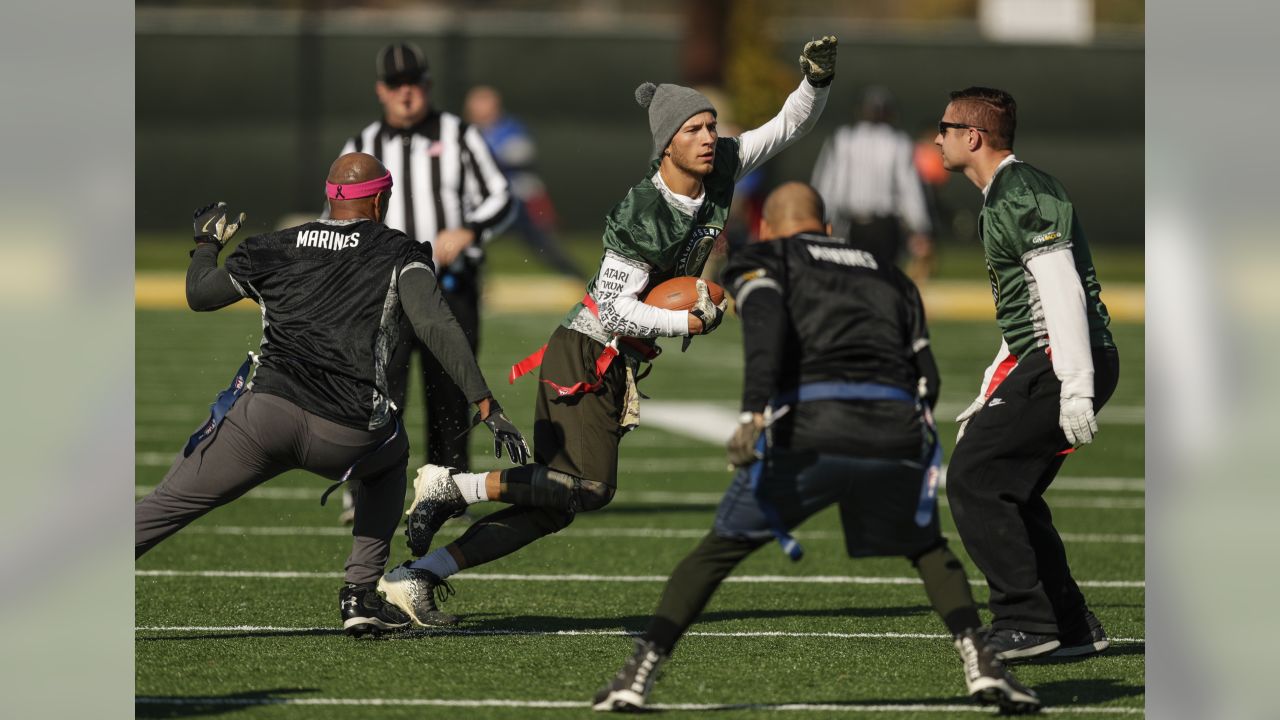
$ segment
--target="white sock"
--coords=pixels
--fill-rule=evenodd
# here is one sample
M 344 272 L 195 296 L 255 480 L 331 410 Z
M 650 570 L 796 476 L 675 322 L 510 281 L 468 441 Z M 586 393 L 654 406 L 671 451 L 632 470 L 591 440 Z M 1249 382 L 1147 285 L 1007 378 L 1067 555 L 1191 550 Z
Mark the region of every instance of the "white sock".
M 479 473 L 454 473 L 452 478 L 468 505 L 489 500 L 486 490 L 486 484 L 487 472 Z
M 453 557 L 446 548 L 440 548 L 413 562 L 410 567 L 417 569 L 426 570 L 443 579 L 457 573 L 460 569 Z

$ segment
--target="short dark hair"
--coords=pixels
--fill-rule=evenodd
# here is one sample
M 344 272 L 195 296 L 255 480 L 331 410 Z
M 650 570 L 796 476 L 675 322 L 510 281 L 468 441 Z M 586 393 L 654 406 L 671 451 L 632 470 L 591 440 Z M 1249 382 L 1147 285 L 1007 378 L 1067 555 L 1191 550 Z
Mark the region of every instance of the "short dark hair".
M 964 122 L 987 129 L 990 143 L 994 149 L 1012 149 L 1015 139 L 1017 107 L 1014 98 L 1007 92 L 998 89 L 976 86 L 951 92 L 950 99 L 960 112 Z

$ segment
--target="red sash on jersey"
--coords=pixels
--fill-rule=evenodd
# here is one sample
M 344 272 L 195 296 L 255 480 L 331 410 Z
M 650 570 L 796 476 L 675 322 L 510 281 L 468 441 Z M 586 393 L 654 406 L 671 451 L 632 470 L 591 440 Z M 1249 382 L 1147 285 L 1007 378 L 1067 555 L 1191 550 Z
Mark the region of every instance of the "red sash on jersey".
M 646 360 L 652 360 L 657 354 L 651 347 L 633 338 L 616 336 L 603 350 L 594 363 L 595 379 L 589 382 L 584 381 L 568 386 L 564 386 L 542 377 L 541 381 L 552 386 L 560 397 L 593 392 L 603 385 L 605 373 L 619 354 L 618 343 L 624 343 L 640 354 Z M 512 366 L 508 378 L 509 384 L 513 384 L 519 378 L 541 365 L 547 346 L 545 344 L 536 351 Z M 597 304 L 589 293 L 584 295 L 583 303 L 598 319 L 599 313 Z
M 1004 381 L 1017 364 L 1017 357 L 1010 354 L 998 365 L 993 375 L 984 392 L 984 397 L 990 398 L 999 385 Z M 1069 448 L 1055 454 L 1059 455 L 1067 455 L 1074 452 L 1077 448 Z M 1051 348 L 1046 347 L 1046 354 L 1052 359 Z

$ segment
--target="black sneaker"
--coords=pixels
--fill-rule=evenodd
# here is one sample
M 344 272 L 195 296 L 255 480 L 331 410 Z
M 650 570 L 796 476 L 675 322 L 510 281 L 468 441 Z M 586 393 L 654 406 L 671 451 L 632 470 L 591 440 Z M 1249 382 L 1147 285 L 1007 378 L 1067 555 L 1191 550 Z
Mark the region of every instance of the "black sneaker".
M 1042 706 L 1036 693 L 1021 684 L 996 656 L 992 648 L 986 644 L 977 632 L 971 630 L 955 638 L 955 645 L 962 658 L 966 687 L 970 697 L 983 705 L 997 705 L 1002 714 L 1028 714 L 1038 712 Z
M 437 605 L 437 598 L 442 602 L 454 593 L 451 585 L 431 572 L 410 567 L 410 561 L 406 561 L 383 576 L 378 583 L 378 589 L 386 594 L 387 601 L 405 612 L 418 625 L 426 627 L 446 627 L 458 624 L 459 617 L 440 611 Z
M 1052 657 L 1083 657 L 1100 653 L 1108 649 L 1110 644 L 1105 631 L 1101 623 L 1092 611 L 1086 611 L 1086 627 L 1082 630 L 1077 632 L 1063 633 L 1059 638 L 1062 645 L 1050 655 Z
M 1026 660 L 1047 655 L 1060 647 L 1060 642 L 1055 635 L 1031 633 L 1009 628 L 992 628 L 987 630 L 983 639 L 1000 660 L 1008 661 L 1015 660 Z
M 420 468 L 414 481 L 415 499 L 408 512 L 405 532 L 411 552 L 420 558 L 429 551 L 435 534 L 448 519 L 463 514 L 468 506 L 451 477 L 451 468 L 428 464 Z
M 369 635 L 376 637 L 385 631 L 406 628 L 410 626 L 411 621 L 408 615 L 395 606 L 386 602 L 378 592 L 373 583 L 361 584 L 352 584 L 348 583 L 339 590 L 340 609 L 344 629 L 347 634 L 354 637 Z
M 637 639 L 635 651 L 611 681 L 597 692 L 593 699 L 593 709 L 597 711 L 615 711 L 619 712 L 636 711 L 644 708 L 657 676 L 658 670 L 668 657 L 658 650 L 653 643 Z

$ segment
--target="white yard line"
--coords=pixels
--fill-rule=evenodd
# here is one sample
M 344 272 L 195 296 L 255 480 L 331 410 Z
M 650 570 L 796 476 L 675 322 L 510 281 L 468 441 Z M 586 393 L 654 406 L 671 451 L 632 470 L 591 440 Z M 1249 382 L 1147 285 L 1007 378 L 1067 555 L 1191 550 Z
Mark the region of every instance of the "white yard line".
M 306 706 L 391 706 L 469 708 L 553 709 L 586 710 L 592 705 L 582 700 L 564 701 L 492 699 L 374 698 L 238 698 L 154 697 L 140 696 L 135 699 L 136 704 L 179 706 L 224 706 L 237 707 L 271 705 Z M 706 711 L 751 710 L 834 713 L 903 712 L 926 713 L 974 713 L 991 714 L 992 710 L 973 704 L 859 704 L 855 702 L 847 704 L 797 703 L 775 704 L 737 704 L 657 703 L 646 706 L 651 709 L 665 711 Z M 1139 715 L 1145 712 L 1142 707 L 1075 706 L 1046 708 L 1041 712 L 1065 714 L 1097 713 Z
M 712 507 L 718 505 L 722 497 L 722 493 L 650 491 L 621 491 L 616 498 L 614 504 L 649 504 Z M 1145 502 L 1143 497 L 1123 498 L 1086 498 L 1057 496 L 1051 499 L 1050 504 L 1053 508 L 1079 508 L 1113 510 L 1140 510 L 1145 508 Z M 250 491 L 243 497 L 257 500 L 302 501 L 318 502 L 323 489 L 318 484 L 316 489 L 293 487 L 278 487 L 262 486 Z M 135 496 L 141 496 L 150 493 L 156 486 L 138 485 L 135 489 Z M 946 497 L 940 497 L 941 504 L 947 505 Z
M 451 580 L 475 580 L 521 582 L 625 582 L 634 583 L 667 582 L 667 575 L 607 575 L 574 573 L 554 574 L 482 573 L 464 572 L 451 577 Z M 923 582 L 916 577 L 840 576 L 731 575 L 724 581 L 729 583 L 832 584 L 884 585 L 919 585 Z M 194 577 L 217 578 L 295 579 L 329 579 L 343 577 L 337 572 L 228 570 L 135 570 L 135 577 Z M 1080 587 L 1115 588 L 1145 588 L 1145 580 L 1085 580 L 1077 582 Z M 986 584 L 983 580 L 971 579 L 969 584 L 976 585 Z
M 261 526 L 196 525 L 183 529 L 183 534 L 225 535 L 229 536 L 304 537 L 349 537 L 352 529 L 341 526 Z M 709 528 L 643 528 L 611 527 L 591 528 L 571 527 L 559 532 L 557 536 L 609 538 L 662 539 L 700 539 L 708 533 Z M 1061 533 L 1062 540 L 1069 542 L 1100 544 L 1145 544 L 1145 537 L 1139 534 L 1083 534 Z M 838 531 L 802 531 L 793 534 L 800 540 L 826 540 L 843 539 L 843 534 Z M 445 526 L 437 535 L 452 537 L 465 532 L 466 527 L 454 524 Z
M 684 636 L 739 638 L 797 638 L 840 639 L 903 639 L 926 640 L 951 639 L 951 635 L 936 633 L 859 632 L 833 632 L 829 631 L 807 632 L 783 631 L 688 631 Z M 416 628 L 408 632 L 416 634 L 475 636 L 533 636 L 564 637 L 586 636 L 633 637 L 641 635 L 643 631 L 609 630 L 564 630 L 476 629 L 455 628 L 443 629 Z M 239 625 L 233 626 L 136 626 L 134 632 L 217 632 L 318 634 L 323 633 L 343 633 L 343 629 L 337 626 L 317 627 L 297 627 Z M 1117 643 L 1145 643 L 1145 638 L 1126 638 L 1114 637 L 1108 639 Z

